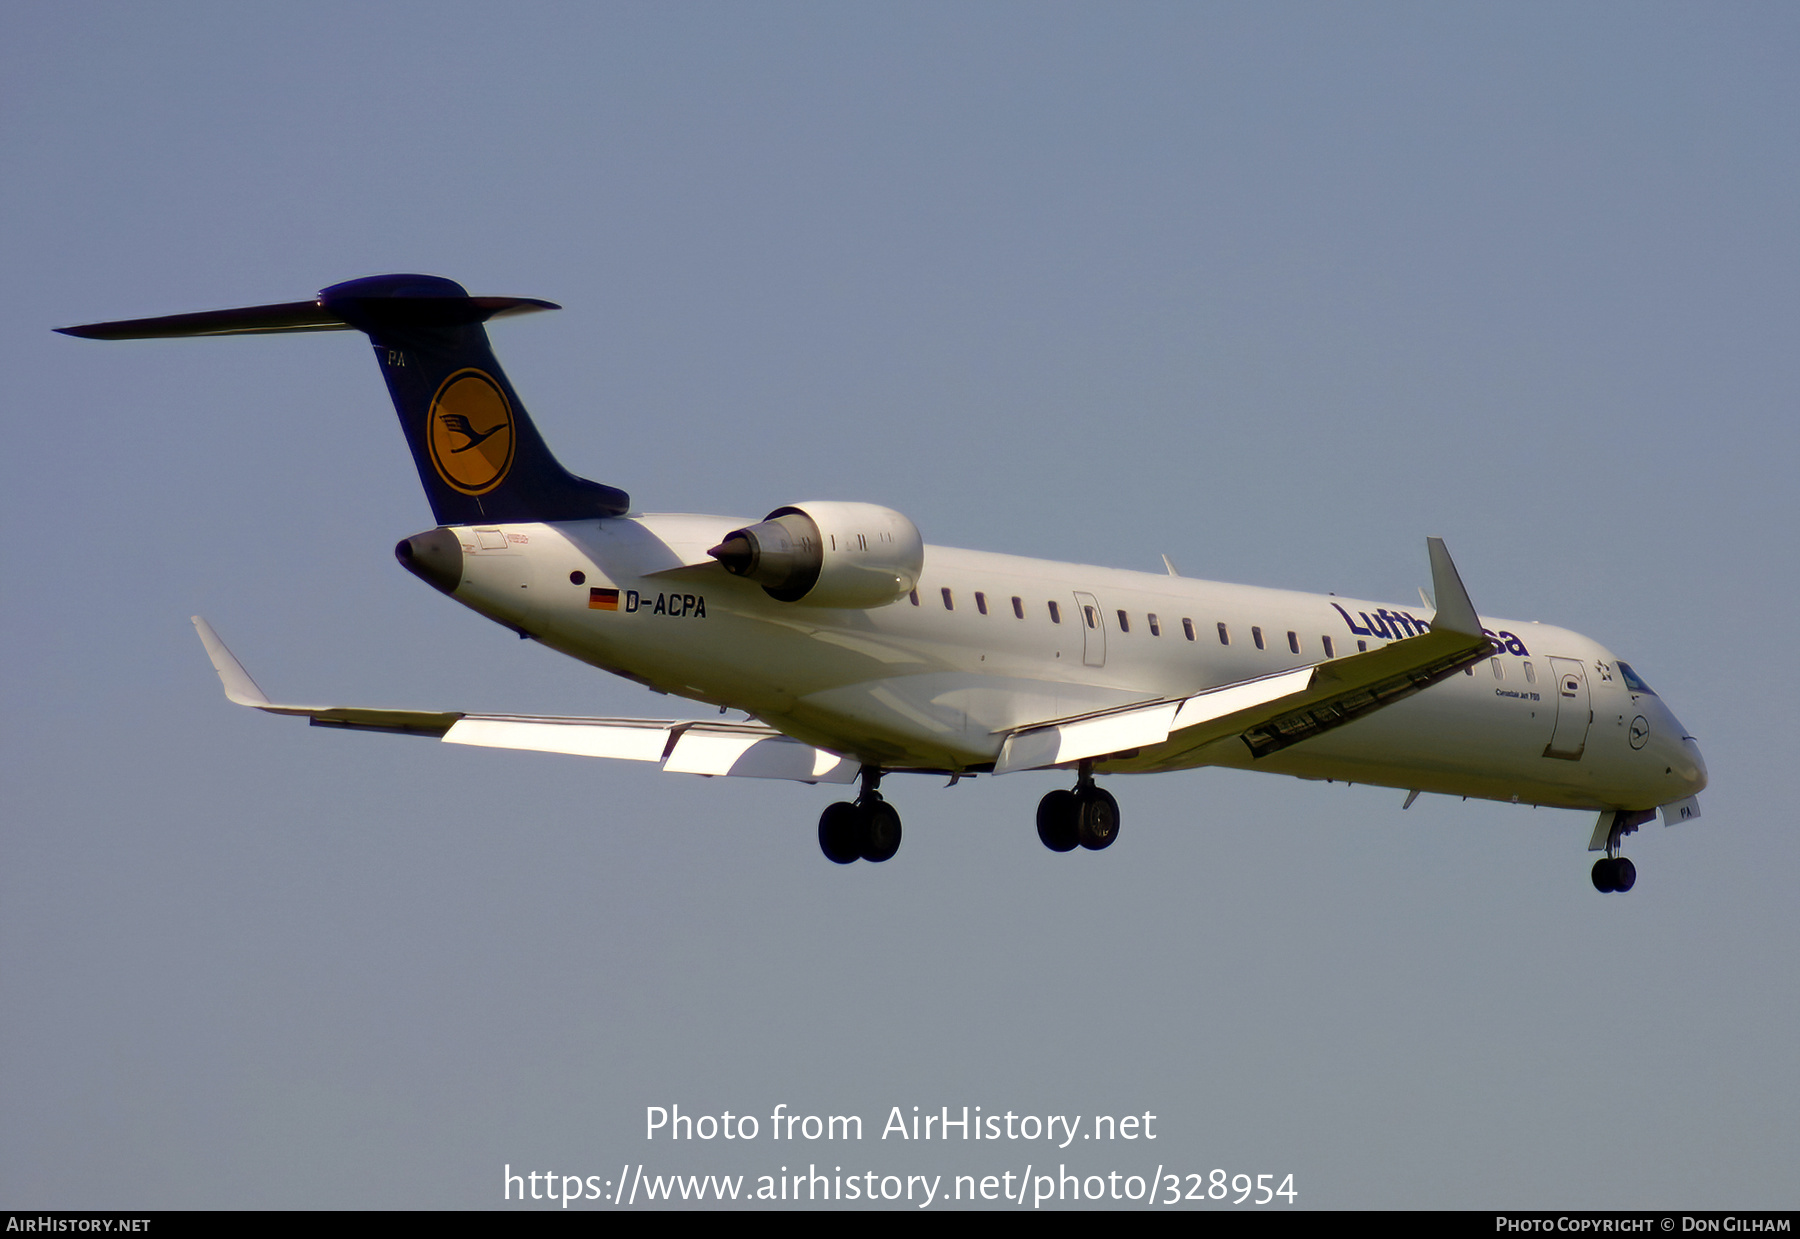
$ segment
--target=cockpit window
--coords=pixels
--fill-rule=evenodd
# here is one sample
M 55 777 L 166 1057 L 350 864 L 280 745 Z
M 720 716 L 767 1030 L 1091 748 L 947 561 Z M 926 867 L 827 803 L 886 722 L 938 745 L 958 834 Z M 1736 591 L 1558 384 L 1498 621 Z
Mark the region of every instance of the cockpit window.
M 1631 692 L 1655 695 L 1653 691 L 1629 665 L 1620 661 L 1616 665 Z

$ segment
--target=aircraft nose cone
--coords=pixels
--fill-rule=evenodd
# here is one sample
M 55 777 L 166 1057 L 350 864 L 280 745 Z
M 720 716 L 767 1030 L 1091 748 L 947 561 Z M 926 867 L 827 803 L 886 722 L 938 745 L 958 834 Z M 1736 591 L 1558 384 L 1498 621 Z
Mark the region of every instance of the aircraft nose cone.
M 1682 742 L 1682 754 L 1688 764 L 1688 769 L 1677 768 L 1678 772 L 1683 773 L 1689 785 L 1689 795 L 1696 794 L 1708 785 L 1708 771 L 1697 742 L 1691 737 L 1684 736 Z
M 447 528 L 438 528 L 400 541 L 395 548 L 396 558 L 403 567 L 445 594 L 453 594 L 461 583 L 463 575 L 463 555 L 459 539 Z

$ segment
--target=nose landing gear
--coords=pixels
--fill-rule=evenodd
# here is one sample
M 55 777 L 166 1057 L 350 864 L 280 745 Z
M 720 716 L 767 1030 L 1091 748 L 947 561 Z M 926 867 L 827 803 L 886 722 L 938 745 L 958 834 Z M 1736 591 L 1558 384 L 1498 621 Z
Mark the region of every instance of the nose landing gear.
M 1598 850 L 1603 829 L 1605 856 L 1593 863 L 1591 877 L 1595 889 L 1602 893 L 1623 893 L 1631 890 L 1635 883 L 1636 869 L 1632 861 L 1617 854 L 1624 836 L 1635 832 L 1640 824 L 1655 818 L 1655 810 L 1616 811 L 1602 811 L 1590 849 Z
M 1040 802 L 1037 812 L 1037 830 L 1041 842 L 1053 852 L 1072 851 L 1077 845 L 1095 851 L 1108 847 L 1117 837 L 1120 821 L 1119 807 L 1114 797 L 1094 784 L 1090 763 L 1084 761 L 1080 767 L 1077 786 L 1073 791 L 1058 789 L 1047 794 Z
M 875 767 L 862 767 L 862 789 L 855 802 L 837 802 L 827 807 L 819 819 L 818 836 L 821 850 L 826 858 L 837 864 L 848 864 L 860 859 L 878 863 L 893 858 L 900 846 L 902 830 L 899 814 L 877 791 L 882 771 Z

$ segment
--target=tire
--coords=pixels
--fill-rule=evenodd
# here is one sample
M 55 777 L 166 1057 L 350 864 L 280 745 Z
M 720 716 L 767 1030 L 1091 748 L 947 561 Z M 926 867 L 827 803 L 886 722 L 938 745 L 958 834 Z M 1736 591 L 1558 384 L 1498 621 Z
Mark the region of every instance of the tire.
M 876 799 L 858 808 L 861 828 L 861 858 L 877 864 L 890 859 L 898 852 L 902 836 L 901 822 L 896 810 L 884 800 Z
M 1078 797 L 1080 804 L 1078 835 L 1082 847 L 1096 851 L 1109 847 L 1117 838 L 1120 821 L 1120 813 L 1116 800 L 1107 792 L 1097 787 L 1090 787 L 1085 794 Z
M 840 865 L 852 863 L 861 857 L 863 833 L 858 808 L 849 802 L 837 802 L 827 807 L 820 817 L 818 831 L 820 849 L 828 860 Z
M 1041 842 L 1051 851 L 1061 853 L 1073 850 L 1079 842 L 1079 805 L 1072 791 L 1057 789 L 1043 797 L 1037 809 L 1037 832 Z
M 1613 876 L 1613 889 L 1619 893 L 1629 892 L 1635 884 L 1636 873 L 1635 865 L 1627 858 L 1620 857 L 1615 860 Z
M 1604 857 L 1594 863 L 1591 873 L 1592 881 L 1596 890 L 1602 893 L 1612 893 L 1616 890 L 1615 865 L 1613 859 Z

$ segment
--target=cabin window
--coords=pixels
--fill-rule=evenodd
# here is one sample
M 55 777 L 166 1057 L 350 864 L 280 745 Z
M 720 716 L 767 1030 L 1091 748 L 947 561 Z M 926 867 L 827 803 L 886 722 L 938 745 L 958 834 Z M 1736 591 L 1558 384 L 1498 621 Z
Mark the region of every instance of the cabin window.
M 1464 667 L 1464 674 L 1472 677 L 1473 673 L 1473 665 Z
M 1228 627 L 1226 623 L 1222 622 L 1217 624 L 1217 630 L 1219 641 L 1222 646 L 1229 646 L 1230 642 Z
M 1116 612 L 1118 619 L 1121 633 L 1126 633 L 1130 632 L 1127 612 L 1121 609 Z
M 941 590 L 941 595 L 944 607 L 948 611 L 952 611 L 954 607 L 952 591 L 950 587 L 943 587 Z
M 1195 640 L 1196 636 L 1194 626 L 1190 618 L 1184 617 L 1182 621 L 1182 625 L 1185 639 L 1191 642 Z
M 920 605 L 918 590 L 915 588 L 910 591 L 909 596 L 911 604 L 915 607 Z
M 1151 636 L 1160 636 L 1160 625 L 1157 617 L 1155 613 L 1148 613 L 1147 620 L 1149 629 Z
M 1359 652 L 1367 652 L 1367 641 L 1359 639 L 1357 642 L 1357 647 Z
M 1025 618 L 1023 603 L 1019 596 L 1013 596 L 1011 599 L 1012 606 L 1015 617 L 1021 620 Z
M 1302 652 L 1297 634 L 1291 630 L 1287 634 L 1288 642 L 1291 652 L 1297 654 Z
M 1533 665 L 1530 661 L 1525 661 L 1523 664 L 1524 675 L 1527 683 L 1535 683 L 1535 675 Z
M 1327 659 L 1335 657 L 1332 637 L 1328 635 L 1322 635 L 1321 640 L 1324 652 Z
M 1089 629 L 1098 629 L 1097 607 L 1083 605 L 1082 609 L 1085 617 L 1086 623 Z
M 1497 658 L 1490 659 L 1495 680 L 1504 680 L 1504 672 L 1501 660 Z
M 1259 626 L 1252 626 L 1253 643 L 1258 650 L 1265 649 L 1263 633 Z
M 1059 605 L 1056 601 L 1052 600 L 1047 603 L 1049 615 L 1053 623 L 1057 624 L 1061 624 L 1061 618 Z
M 983 615 L 988 615 L 988 608 L 985 593 L 977 591 L 975 597 L 978 612 Z

